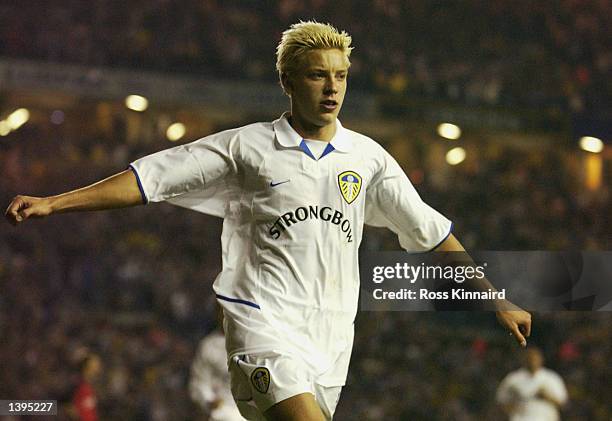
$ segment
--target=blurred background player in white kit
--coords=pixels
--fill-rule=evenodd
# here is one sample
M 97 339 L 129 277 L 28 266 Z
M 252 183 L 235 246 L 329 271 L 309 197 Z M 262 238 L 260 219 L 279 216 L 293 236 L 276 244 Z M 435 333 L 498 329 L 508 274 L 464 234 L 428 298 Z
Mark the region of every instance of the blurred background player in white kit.
M 560 420 L 559 409 L 567 402 L 568 396 L 567 390 L 561 376 L 552 370 L 544 367 L 544 359 L 542 351 L 538 348 L 532 347 L 525 351 L 524 360 L 524 367 L 510 373 L 506 376 L 498 387 L 496 399 L 509 417 L 509 421 L 556 421 Z
M 244 420 L 239 411 L 232 396 L 230 386 L 230 377 L 227 366 L 227 356 L 225 346 L 225 336 L 222 328 L 223 320 L 222 310 L 218 307 L 217 318 L 217 325 L 205 338 L 200 341 L 191 369 L 189 385 L 189 394 L 191 399 L 201 408 L 211 421 L 240 421 Z

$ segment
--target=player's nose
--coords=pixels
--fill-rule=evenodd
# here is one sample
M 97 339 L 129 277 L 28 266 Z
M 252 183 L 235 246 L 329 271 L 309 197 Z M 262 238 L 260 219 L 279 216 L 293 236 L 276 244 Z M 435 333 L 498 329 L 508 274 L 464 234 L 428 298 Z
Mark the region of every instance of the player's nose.
M 338 91 L 338 83 L 334 77 L 328 77 L 324 86 L 324 94 L 327 95 L 336 94 Z

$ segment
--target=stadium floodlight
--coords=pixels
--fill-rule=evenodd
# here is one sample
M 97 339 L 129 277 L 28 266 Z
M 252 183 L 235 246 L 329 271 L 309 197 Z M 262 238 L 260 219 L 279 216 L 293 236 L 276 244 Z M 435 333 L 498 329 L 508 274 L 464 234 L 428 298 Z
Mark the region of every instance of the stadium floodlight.
M 127 108 L 134 111 L 141 112 L 145 111 L 148 107 L 148 101 L 145 97 L 138 95 L 130 95 L 125 98 L 125 104 Z
M 461 135 L 461 131 L 460 127 L 454 124 L 450 123 L 443 123 L 437 126 L 437 133 L 442 137 L 450 140 L 454 140 L 458 139 Z
M 579 144 L 582 149 L 588 152 L 597 153 L 603 152 L 604 145 L 601 139 L 594 137 L 589 136 L 585 136 L 580 139 Z
M 446 156 L 446 160 L 449 165 L 457 165 L 464 161 L 466 157 L 466 152 L 464 148 L 460 147 L 455 147 L 447 152 Z
M 169 141 L 173 142 L 177 141 L 182 138 L 185 134 L 186 133 L 186 129 L 185 125 L 179 122 L 178 122 L 171 124 L 166 131 L 166 135 Z
M 5 120 L 1 120 L 0 123 L 0 136 L 7 136 L 11 131 L 11 129 L 9 123 Z
M 16 130 L 28 121 L 30 117 L 30 111 L 24 108 L 21 108 L 16 110 L 8 116 L 6 120 L 11 130 Z

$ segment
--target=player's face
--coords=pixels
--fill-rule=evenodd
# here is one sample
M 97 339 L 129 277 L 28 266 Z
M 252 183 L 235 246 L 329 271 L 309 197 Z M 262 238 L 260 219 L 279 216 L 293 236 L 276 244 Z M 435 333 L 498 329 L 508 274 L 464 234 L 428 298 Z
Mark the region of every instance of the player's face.
M 340 111 L 347 88 L 348 60 L 343 52 L 338 49 L 319 49 L 309 51 L 302 56 L 299 68 L 283 82 L 291 98 L 291 109 L 292 119 L 308 133 L 317 133 L 326 128 L 335 128 L 335 121 Z
M 526 363 L 527 367 L 530 371 L 534 372 L 543 366 L 543 357 L 542 353 L 538 350 L 534 349 L 529 349 L 531 350 L 527 350 L 526 357 Z
M 88 370 L 90 377 L 95 378 L 101 373 L 102 367 L 101 359 L 99 357 L 95 356 L 96 357 L 92 357 L 88 363 L 87 372 Z

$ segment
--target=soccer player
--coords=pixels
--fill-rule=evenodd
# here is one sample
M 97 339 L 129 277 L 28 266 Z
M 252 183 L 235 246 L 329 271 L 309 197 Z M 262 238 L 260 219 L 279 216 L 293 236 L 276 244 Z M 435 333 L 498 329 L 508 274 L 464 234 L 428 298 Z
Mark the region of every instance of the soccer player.
M 81 421 L 98 421 L 97 400 L 96 394 L 93 383 L 101 373 L 102 365 L 100 357 L 95 354 L 90 354 L 85 356 L 79 365 L 80 376 L 78 385 L 72 397 L 72 402 L 75 418 Z
M 277 67 L 281 85 L 290 100 L 290 111 L 273 122 L 258 123 L 208 136 L 192 143 L 161 151 L 133 162 L 127 170 L 91 186 L 55 196 L 40 198 L 17 195 L 5 213 L 12 223 L 63 212 L 108 209 L 164 201 L 224 218 L 222 235 L 223 269 L 213 285 L 216 296 L 224 311 L 224 327 L 233 395 L 243 416 L 248 419 L 303 420 L 331 420 L 346 378 L 353 341 L 353 322 L 356 314 L 359 290 L 358 251 L 364 224 L 388 227 L 398 235 L 402 247 L 409 251 L 461 251 L 465 250 L 452 234 L 450 221 L 423 202 L 397 162 L 374 140 L 343 127 L 337 118 L 347 90 L 351 37 L 329 25 L 315 22 L 299 22 L 284 32 L 277 49 Z M 524 347 L 531 328 L 531 315 L 505 301 L 497 313 L 498 319 Z
M 225 336 L 221 327 L 223 317 L 220 310 L 218 315 L 219 325 L 203 339 L 200 343 L 191 367 L 191 374 L 189 384 L 189 393 L 191 398 L 208 416 L 209 421 L 239 421 L 244 420 L 239 411 L 233 399 L 230 388 L 230 379 L 227 367 L 227 357 L 225 349 Z
M 559 421 L 559 410 L 567 401 L 567 390 L 561 377 L 555 372 L 543 366 L 544 360 L 542 352 L 538 347 L 531 347 L 525 351 L 524 360 L 524 368 L 509 373 L 499 385 L 496 396 L 497 400 L 509 417 L 509 421 Z

